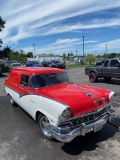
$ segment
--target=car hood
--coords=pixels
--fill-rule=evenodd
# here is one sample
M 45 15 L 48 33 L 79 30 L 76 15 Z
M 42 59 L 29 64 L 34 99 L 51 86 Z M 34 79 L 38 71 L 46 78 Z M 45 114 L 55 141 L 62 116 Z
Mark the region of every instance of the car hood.
M 91 87 L 86 85 L 68 84 L 63 84 L 54 86 L 50 87 L 47 87 L 43 89 L 39 89 L 37 92 L 41 93 L 42 95 L 60 102 L 60 103 L 64 103 L 64 104 L 69 106 L 71 108 L 73 116 L 94 110 L 95 110 L 100 107 L 104 105 L 109 101 L 108 99 L 110 91 L 107 91 L 102 89 Z

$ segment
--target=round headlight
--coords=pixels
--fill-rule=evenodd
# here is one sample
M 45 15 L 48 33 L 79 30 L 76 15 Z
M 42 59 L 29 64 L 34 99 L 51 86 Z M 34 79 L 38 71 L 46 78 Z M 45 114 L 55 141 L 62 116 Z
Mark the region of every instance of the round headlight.
M 64 118 L 68 118 L 70 116 L 71 112 L 70 108 L 66 108 L 62 113 L 61 116 Z
M 109 96 L 109 100 L 111 101 L 114 101 L 116 95 L 115 92 L 111 92 Z

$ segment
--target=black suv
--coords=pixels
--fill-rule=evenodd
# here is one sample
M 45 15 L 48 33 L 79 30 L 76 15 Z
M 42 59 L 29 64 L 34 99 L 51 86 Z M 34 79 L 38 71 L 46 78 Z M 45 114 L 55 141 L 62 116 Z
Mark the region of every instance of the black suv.
M 26 65 L 26 67 L 43 67 L 43 65 L 36 61 L 28 61 Z
M 58 61 L 60 60 L 52 60 L 50 61 L 57 65 L 57 68 L 65 69 L 65 63 L 63 62 Z
M 42 61 L 42 63 L 41 64 L 45 67 L 51 67 L 56 68 L 58 66 L 56 64 L 50 61 Z

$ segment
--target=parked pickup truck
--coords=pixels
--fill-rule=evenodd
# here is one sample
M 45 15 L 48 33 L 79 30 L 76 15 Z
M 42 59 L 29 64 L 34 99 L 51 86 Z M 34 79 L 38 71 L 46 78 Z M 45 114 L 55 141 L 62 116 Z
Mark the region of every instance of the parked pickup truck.
M 103 77 L 106 81 L 110 80 L 112 78 L 120 78 L 120 58 L 115 58 L 113 59 L 106 59 L 102 65 L 101 66 L 97 66 L 87 67 L 85 69 L 85 74 L 89 76 L 89 81 L 93 83 L 93 82 L 97 82 L 98 78 L 99 78 Z

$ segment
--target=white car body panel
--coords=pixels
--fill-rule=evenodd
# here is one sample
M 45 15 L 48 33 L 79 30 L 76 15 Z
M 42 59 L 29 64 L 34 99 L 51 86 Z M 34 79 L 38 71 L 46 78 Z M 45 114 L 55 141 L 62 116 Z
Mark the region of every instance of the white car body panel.
M 67 108 L 67 105 L 65 105 L 61 103 L 56 101 L 49 98 L 38 95 L 31 94 L 29 95 L 21 95 L 21 97 L 18 93 L 6 86 L 5 87 L 5 91 L 12 96 L 13 100 L 22 108 L 35 120 L 36 120 L 36 115 L 37 111 L 41 112 L 43 114 L 49 119 L 50 125 L 57 126 L 59 122 L 59 118 L 63 110 Z

